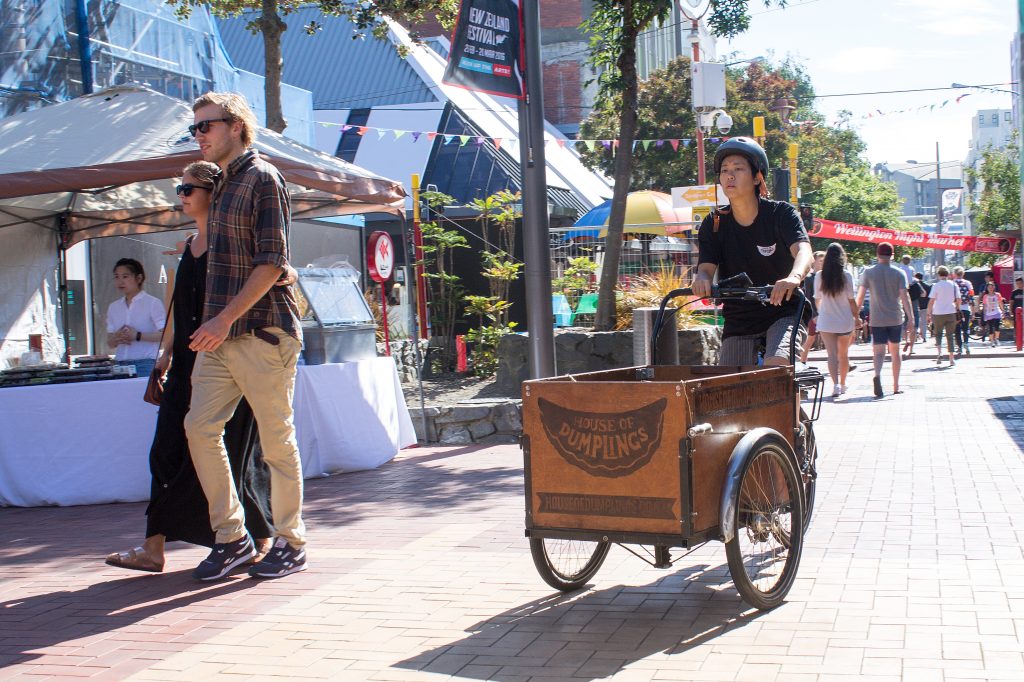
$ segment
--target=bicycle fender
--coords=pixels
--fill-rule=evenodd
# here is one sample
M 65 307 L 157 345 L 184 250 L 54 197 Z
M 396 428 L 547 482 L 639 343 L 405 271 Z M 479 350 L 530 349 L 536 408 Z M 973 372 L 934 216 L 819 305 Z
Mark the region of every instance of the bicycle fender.
M 723 542 L 730 542 L 736 534 L 736 512 L 741 483 L 741 476 L 746 464 L 765 442 L 775 442 L 795 460 L 792 448 L 783 436 L 773 429 L 766 427 L 758 427 L 745 434 L 734 448 L 730 456 L 720 501 L 720 534 Z

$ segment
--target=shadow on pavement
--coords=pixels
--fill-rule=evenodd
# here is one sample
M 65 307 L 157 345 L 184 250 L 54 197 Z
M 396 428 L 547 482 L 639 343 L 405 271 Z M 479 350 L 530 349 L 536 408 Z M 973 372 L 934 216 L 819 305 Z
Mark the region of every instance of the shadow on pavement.
M 247 579 L 231 579 L 211 585 L 199 585 L 190 578 L 190 569 L 147 578 L 140 575 L 99 583 L 80 590 L 51 592 L 0 602 L 0 640 L 3 644 L 0 654 L 0 668 L 28 662 L 45 655 L 43 649 L 67 642 L 104 634 L 195 603 L 224 597 L 252 587 L 255 583 Z
M 367 517 L 392 516 L 432 516 L 475 507 L 496 495 L 521 495 L 523 488 L 521 458 L 513 459 L 510 467 L 472 468 L 472 458 L 481 445 L 444 451 L 424 450 L 423 456 L 405 455 L 376 469 L 306 480 L 303 514 L 309 528 L 338 528 L 354 524 Z M 142 544 L 146 522 L 146 503 L 117 504 L 68 507 L 4 508 L 0 513 L 0 536 L 6 539 L 0 546 L 0 564 L 9 568 L 38 563 L 41 555 L 48 561 L 80 563 L 84 557 L 93 557 L 98 566 L 106 554 Z M 169 550 L 189 545 L 169 543 Z
M 535 673 L 550 677 L 590 680 L 608 678 L 634 662 L 656 655 L 681 655 L 724 634 L 754 622 L 763 614 L 746 605 L 731 587 L 726 566 L 690 565 L 648 585 L 614 587 L 566 594 L 556 592 L 494 616 L 472 627 L 468 636 L 397 663 L 394 667 L 408 670 L 454 675 L 459 678 L 488 680 L 521 679 Z M 731 589 L 721 590 L 722 584 L 729 584 Z
M 1024 450 L 1024 395 L 1020 396 L 1001 396 L 990 398 L 986 401 L 994 415 L 1020 450 Z

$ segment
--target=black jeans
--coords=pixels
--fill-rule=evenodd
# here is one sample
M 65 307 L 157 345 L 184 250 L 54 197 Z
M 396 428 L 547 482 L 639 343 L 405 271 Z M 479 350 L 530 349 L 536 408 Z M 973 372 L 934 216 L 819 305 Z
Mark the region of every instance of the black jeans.
M 956 340 L 958 349 L 962 348 L 968 345 L 969 341 L 969 333 L 970 321 L 972 313 L 969 311 L 960 310 L 958 316 L 958 320 L 956 328 Z

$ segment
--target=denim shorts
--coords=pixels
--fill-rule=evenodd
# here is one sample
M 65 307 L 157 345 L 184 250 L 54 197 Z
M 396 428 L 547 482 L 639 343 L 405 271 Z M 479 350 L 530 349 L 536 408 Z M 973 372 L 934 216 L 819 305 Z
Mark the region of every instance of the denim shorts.
M 904 326 L 901 323 L 900 325 L 886 326 L 881 327 L 871 326 L 871 334 L 873 345 L 884 345 L 887 343 L 900 343 Z

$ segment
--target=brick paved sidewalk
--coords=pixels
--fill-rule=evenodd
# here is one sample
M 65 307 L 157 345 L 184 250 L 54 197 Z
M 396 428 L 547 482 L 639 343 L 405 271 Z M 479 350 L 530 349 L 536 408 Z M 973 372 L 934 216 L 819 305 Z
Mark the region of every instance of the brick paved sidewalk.
M 1024 680 L 1024 526 L 1016 517 L 1024 512 L 1024 357 L 977 354 L 948 370 L 916 357 L 903 365 L 905 394 L 872 401 L 868 365 L 851 374 L 849 393 L 839 405 L 827 400 L 817 430 L 822 456 L 817 508 L 795 585 L 785 605 L 766 615 L 748 610 L 732 588 L 721 543 L 711 543 L 662 572 L 615 547 L 590 588 L 568 596 L 554 593 L 536 576 L 523 533 L 521 454 L 515 446 L 411 449 L 381 469 L 308 482 L 311 570 L 278 581 L 256 582 L 239 576 L 214 585 L 195 585 L 187 575 L 206 552 L 198 548 L 173 548 L 164 575 L 133 574 L 103 565 L 103 554 L 138 545 L 144 504 L 34 509 L 0 509 L 0 679 L 71 678 L 169 680 L 317 679 L 362 680 L 498 679 L 745 680 Z

